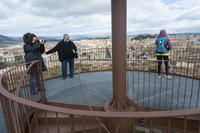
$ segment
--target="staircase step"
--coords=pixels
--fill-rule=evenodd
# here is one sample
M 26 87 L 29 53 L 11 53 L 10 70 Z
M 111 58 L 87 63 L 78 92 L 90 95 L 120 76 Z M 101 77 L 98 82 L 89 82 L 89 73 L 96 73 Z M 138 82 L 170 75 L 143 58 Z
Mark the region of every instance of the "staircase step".
M 49 112 L 47 113 L 43 112 L 39 112 L 37 117 L 38 119 L 39 124 L 45 124 L 47 120 L 48 125 L 49 124 L 56 124 L 58 122 L 60 124 L 70 124 L 70 120 L 71 120 L 70 116 L 65 114 L 58 114 L 58 116 L 56 116 L 56 113 Z M 84 123 L 89 124 L 98 124 L 98 122 L 96 118 L 94 117 L 84 117 L 86 118 L 79 116 L 74 116 L 73 118 L 73 122 L 76 124 L 80 124 Z
M 48 124 L 48 129 L 49 133 L 58 133 L 58 130 L 59 132 L 60 133 L 69 133 L 71 132 L 71 128 L 70 124 L 67 125 L 63 124 L 59 124 L 59 130 L 58 129 L 57 125 L 55 124 Z M 85 129 L 87 133 L 97 133 L 99 130 L 99 125 L 97 124 L 87 124 L 86 126 L 85 124 Z M 79 124 L 75 124 L 74 127 L 74 133 L 83 133 L 84 131 L 83 125 Z M 39 127 L 39 132 L 42 133 L 47 133 L 47 128 L 46 124 L 40 124 Z M 37 129 L 35 127 L 33 130 L 33 133 L 38 133 Z

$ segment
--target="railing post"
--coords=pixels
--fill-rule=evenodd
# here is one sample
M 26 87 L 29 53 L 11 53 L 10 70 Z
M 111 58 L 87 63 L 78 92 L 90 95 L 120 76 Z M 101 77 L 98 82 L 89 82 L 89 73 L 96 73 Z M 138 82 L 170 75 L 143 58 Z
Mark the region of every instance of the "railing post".
M 1 104 L 3 113 L 4 115 L 4 119 L 7 130 L 7 133 L 15 133 L 15 131 L 13 127 L 14 127 L 13 119 L 12 118 L 11 110 L 10 106 L 11 108 L 9 101 L 10 100 L 5 97 L 1 95 L 0 96 Z M 7 79 L 6 75 L 5 77 L 6 78 L 2 80 L 2 85 L 8 89 L 8 85 L 7 82 L 4 82 L 10 79 Z
M 72 115 L 70 115 L 70 132 L 73 133 L 75 132 L 74 125 L 74 116 Z
M 199 126 L 198 129 L 199 127 L 198 131 L 199 129 L 198 133 L 200 133 L 200 114 L 199 117 Z
M 17 106 L 18 106 L 16 102 L 12 101 L 14 102 L 11 102 L 11 105 L 13 113 L 13 120 L 14 124 L 13 124 L 15 129 L 15 133 L 21 133 L 21 128 L 19 122 L 18 110 Z
M 4 117 L 5 125 L 6 125 L 7 133 L 15 133 L 14 128 L 12 127 L 14 127 L 12 118 L 10 117 L 12 116 L 9 104 L 8 99 L 7 99 L 1 95 L 0 96 L 1 104 Z
M 38 75 L 40 87 L 41 101 L 42 103 L 46 103 L 46 96 L 44 82 L 43 77 L 42 64 L 42 63 L 40 62 L 36 63 L 37 67 L 36 66 Z

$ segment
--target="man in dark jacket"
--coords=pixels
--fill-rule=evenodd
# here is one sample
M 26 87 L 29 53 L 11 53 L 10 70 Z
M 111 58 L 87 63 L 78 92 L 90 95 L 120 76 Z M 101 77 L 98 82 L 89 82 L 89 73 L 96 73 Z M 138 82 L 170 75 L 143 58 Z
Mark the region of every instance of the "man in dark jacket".
M 56 46 L 47 52 L 46 53 L 46 54 L 50 54 L 56 52 L 57 50 L 59 58 L 59 59 L 62 64 L 62 73 L 63 79 L 66 79 L 67 77 L 67 65 L 69 62 L 70 70 L 70 78 L 73 78 L 74 68 L 74 58 L 78 58 L 76 56 L 77 48 L 73 42 L 69 39 L 69 35 L 67 34 L 65 34 L 64 37 L 65 38 L 56 45 Z
M 23 45 L 25 55 L 24 58 L 25 56 L 25 61 L 28 62 L 34 61 L 36 60 L 40 60 L 42 63 L 42 70 L 45 71 L 48 69 L 46 67 L 43 60 L 42 55 L 45 51 L 45 47 L 43 42 L 39 43 L 37 43 L 37 38 L 34 34 L 30 33 L 26 33 L 23 37 L 24 43 L 25 41 L 24 47 Z M 29 86 L 31 94 L 36 95 L 34 94 L 38 94 L 37 93 L 35 89 L 36 87 L 38 91 L 40 91 L 40 87 L 38 75 L 37 70 L 33 69 L 36 67 L 34 65 L 30 70 L 29 72 L 30 76 Z M 27 64 L 28 67 L 31 64 Z M 36 81 L 36 86 L 35 84 Z

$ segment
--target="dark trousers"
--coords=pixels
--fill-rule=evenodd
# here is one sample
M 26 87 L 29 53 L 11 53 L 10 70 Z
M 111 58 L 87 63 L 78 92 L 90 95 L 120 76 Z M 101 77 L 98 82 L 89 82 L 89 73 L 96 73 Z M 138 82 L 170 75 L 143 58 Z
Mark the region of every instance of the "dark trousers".
M 165 67 L 166 75 L 168 75 L 168 73 L 169 65 L 168 67 L 169 62 L 168 64 L 169 57 L 167 56 L 158 55 L 157 57 L 158 63 L 158 74 L 162 73 L 161 72 L 162 60 L 164 60 Z
M 66 59 L 68 60 L 63 60 L 62 63 L 62 74 L 63 78 L 66 78 L 67 76 L 67 64 L 69 63 L 70 76 L 73 76 L 74 70 L 74 59 Z
M 37 73 L 33 74 L 30 74 L 30 77 L 29 84 L 30 82 L 29 86 L 31 93 L 35 93 L 37 91 L 35 89 L 37 88 L 38 91 L 40 91 L 40 87 L 39 78 Z

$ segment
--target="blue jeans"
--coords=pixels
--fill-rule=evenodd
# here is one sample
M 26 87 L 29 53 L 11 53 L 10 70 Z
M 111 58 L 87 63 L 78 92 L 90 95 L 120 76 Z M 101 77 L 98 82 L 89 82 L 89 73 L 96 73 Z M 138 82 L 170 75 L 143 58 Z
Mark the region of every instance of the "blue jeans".
M 68 60 L 63 60 L 62 63 L 62 74 L 63 78 L 66 78 L 67 76 L 67 64 L 69 63 L 70 70 L 69 68 L 70 72 L 70 76 L 73 76 L 74 70 L 74 59 L 66 59 Z
M 37 86 L 37 90 L 40 91 L 40 86 L 38 74 L 30 74 L 30 78 L 29 82 L 30 82 L 29 86 L 31 93 L 35 93 L 37 91 L 35 90 Z

